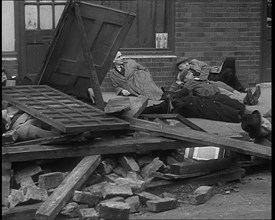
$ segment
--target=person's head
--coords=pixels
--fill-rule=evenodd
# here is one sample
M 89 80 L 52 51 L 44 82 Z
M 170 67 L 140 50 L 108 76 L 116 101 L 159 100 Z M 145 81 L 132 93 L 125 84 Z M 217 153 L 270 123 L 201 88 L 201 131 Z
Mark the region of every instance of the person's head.
M 182 82 L 186 82 L 186 81 L 194 78 L 194 76 L 192 72 L 185 68 L 184 70 L 180 71 L 177 75 L 177 80 Z
M 113 62 L 115 65 L 119 65 L 123 64 L 123 60 L 124 60 L 122 53 L 119 51 L 118 51 L 113 61 Z
M 182 71 L 187 69 L 187 71 L 190 67 L 190 63 L 189 65 L 190 58 L 188 57 L 180 57 L 177 59 L 176 68 L 177 66 L 177 70 Z
M 265 118 L 261 116 L 260 112 L 257 109 L 250 114 L 243 116 L 241 126 L 244 131 L 248 132 L 250 137 L 253 138 L 258 138 L 268 136 L 271 132 L 272 126 L 270 121 Z

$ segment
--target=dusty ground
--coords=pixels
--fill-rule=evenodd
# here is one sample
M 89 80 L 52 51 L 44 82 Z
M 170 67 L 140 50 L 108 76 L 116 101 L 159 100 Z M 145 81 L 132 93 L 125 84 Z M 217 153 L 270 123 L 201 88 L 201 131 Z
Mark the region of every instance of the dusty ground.
M 254 168 L 247 172 L 250 172 L 240 181 L 236 181 L 230 182 L 222 186 L 214 186 L 214 196 L 204 204 L 198 205 L 192 205 L 188 203 L 186 195 L 192 191 L 192 186 L 180 186 L 166 187 L 162 190 L 158 189 L 151 191 L 151 192 L 159 195 L 164 192 L 168 192 L 176 196 L 176 198 L 181 200 L 177 209 L 159 213 L 144 212 L 141 214 L 134 214 L 130 216 L 130 219 L 271 219 L 271 170 L 270 165 L 258 169 L 260 168 Z

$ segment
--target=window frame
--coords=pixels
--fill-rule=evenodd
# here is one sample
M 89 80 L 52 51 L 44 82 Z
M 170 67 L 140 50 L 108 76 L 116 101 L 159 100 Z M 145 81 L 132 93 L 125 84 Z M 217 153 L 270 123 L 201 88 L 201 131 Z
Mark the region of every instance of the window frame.
M 125 55 L 169 55 L 174 54 L 175 48 L 175 0 L 168 0 L 171 5 L 169 14 L 170 14 L 168 22 L 167 20 L 168 26 L 168 44 L 167 42 L 168 48 L 121 48 L 120 51 Z

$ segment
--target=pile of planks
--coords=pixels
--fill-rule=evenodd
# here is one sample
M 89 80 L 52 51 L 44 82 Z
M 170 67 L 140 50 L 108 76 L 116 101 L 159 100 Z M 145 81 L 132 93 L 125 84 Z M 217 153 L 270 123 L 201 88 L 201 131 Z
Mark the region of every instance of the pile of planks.
M 218 159 L 206 160 L 196 160 L 186 157 L 185 150 L 200 146 L 216 146 L 227 150 L 269 159 L 271 158 L 271 148 L 244 141 L 228 138 L 224 138 L 209 134 L 186 119 L 178 115 L 141 115 L 142 111 L 148 104 L 148 100 L 144 97 L 135 97 L 118 99 L 109 101 L 105 108 L 105 112 L 113 120 L 114 124 L 118 122 L 112 118 L 118 118 L 121 128 L 112 130 L 106 128 L 87 132 L 80 128 L 81 133 L 68 133 L 58 137 L 32 140 L 2 147 L 2 198 L 3 211 L 2 218 L 7 219 L 33 219 L 57 219 L 63 216 L 72 218 L 79 217 L 83 219 L 90 217 L 96 219 L 101 217 L 109 219 L 116 218 L 128 218 L 130 213 L 145 211 L 158 212 L 178 207 L 178 202 L 176 198 L 158 196 L 147 192 L 152 188 L 172 184 L 189 184 L 199 183 L 205 185 L 212 185 L 217 183 L 241 179 L 245 172 L 233 158 L 224 158 L 220 155 Z M 64 172 L 47 169 L 43 170 L 37 163 L 42 160 L 57 160 L 76 157 L 80 160 L 71 171 Z M 11 168 L 13 163 L 25 162 L 32 163 L 32 166 L 17 170 Z

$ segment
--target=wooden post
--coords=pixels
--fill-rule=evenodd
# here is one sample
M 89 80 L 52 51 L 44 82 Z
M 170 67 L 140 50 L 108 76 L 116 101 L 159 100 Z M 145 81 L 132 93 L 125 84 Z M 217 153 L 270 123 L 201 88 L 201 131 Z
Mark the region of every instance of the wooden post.
M 46 220 L 44 219 L 50 220 L 54 219 L 61 210 L 69 201 L 72 197 L 75 190 L 79 189 L 83 183 L 84 183 L 97 167 L 101 163 L 101 158 L 98 154 L 94 156 L 87 156 L 82 159 L 79 163 L 72 171 L 54 191 L 39 208 L 36 213 L 36 219 L 39 220 Z
M 81 45 L 85 59 L 87 63 L 91 74 L 90 78 L 91 84 L 91 86 L 95 95 L 95 103 L 98 108 L 102 110 L 104 109 L 104 103 L 102 94 L 100 90 L 100 86 L 99 82 L 94 65 L 93 59 L 91 54 L 89 50 L 89 47 L 87 35 L 85 31 L 83 22 L 80 11 L 79 6 L 76 2 L 74 5 L 76 18 L 77 18 L 77 27 L 79 30 L 81 41 Z

